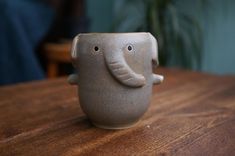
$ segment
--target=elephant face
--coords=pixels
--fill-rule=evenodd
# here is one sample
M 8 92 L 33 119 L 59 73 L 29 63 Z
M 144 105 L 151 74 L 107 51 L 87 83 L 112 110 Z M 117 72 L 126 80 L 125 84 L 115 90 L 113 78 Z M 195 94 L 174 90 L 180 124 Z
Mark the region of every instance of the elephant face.
M 80 46 L 84 46 L 84 44 L 90 44 L 86 47 L 89 47 L 86 53 L 90 53 L 94 57 L 98 57 L 102 56 L 106 66 L 110 72 L 113 77 L 122 84 L 131 87 L 143 87 L 146 83 L 146 79 L 140 71 L 136 71 L 133 67 L 138 66 L 143 66 L 143 63 L 146 61 L 158 63 L 157 58 L 157 43 L 155 38 L 149 33 L 130 33 L 126 34 L 93 34 L 93 38 L 88 40 L 83 40 Z M 79 55 L 79 51 L 76 50 L 76 46 L 80 44 L 79 40 L 84 36 L 79 34 L 74 40 L 72 48 L 72 52 L 71 54 L 75 64 L 76 64 L 76 60 Z M 145 57 L 150 59 L 142 59 Z M 96 55 L 97 53 L 102 55 Z M 146 56 L 150 55 L 150 57 L 146 57 Z M 143 69 L 144 71 L 144 66 Z

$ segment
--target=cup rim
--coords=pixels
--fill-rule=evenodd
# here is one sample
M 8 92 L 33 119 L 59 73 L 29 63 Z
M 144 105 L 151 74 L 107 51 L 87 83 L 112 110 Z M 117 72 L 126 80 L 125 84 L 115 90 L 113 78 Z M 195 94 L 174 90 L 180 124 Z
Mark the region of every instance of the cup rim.
M 136 34 L 134 35 L 142 34 L 146 34 L 144 35 L 148 34 L 152 34 L 149 32 L 92 32 L 88 33 L 79 33 L 78 36 L 83 36 L 98 35 L 124 35 L 131 34 L 129 35 L 134 34 L 132 35 Z

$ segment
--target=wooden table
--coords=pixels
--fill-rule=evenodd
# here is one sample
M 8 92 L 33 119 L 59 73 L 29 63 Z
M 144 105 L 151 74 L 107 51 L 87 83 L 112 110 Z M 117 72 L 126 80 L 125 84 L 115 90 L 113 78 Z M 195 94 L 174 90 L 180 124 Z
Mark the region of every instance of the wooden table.
M 159 69 L 158 73 L 165 75 L 165 80 L 163 84 L 154 87 L 151 106 L 147 112 L 136 126 L 132 128 L 124 130 L 106 130 L 97 128 L 91 125 L 87 118 L 82 112 L 78 103 L 76 88 L 67 84 L 65 79 L 59 79 L 42 81 L 3 87 L 0 88 L 0 156 L 13 156 L 17 155 L 32 156 L 40 155 L 51 156 L 57 156 L 62 155 L 71 156 L 80 154 L 93 155 L 175 155 L 183 156 L 220 155 L 226 156 L 231 155 L 235 156 L 235 76 L 216 76 L 194 72 L 169 69 Z

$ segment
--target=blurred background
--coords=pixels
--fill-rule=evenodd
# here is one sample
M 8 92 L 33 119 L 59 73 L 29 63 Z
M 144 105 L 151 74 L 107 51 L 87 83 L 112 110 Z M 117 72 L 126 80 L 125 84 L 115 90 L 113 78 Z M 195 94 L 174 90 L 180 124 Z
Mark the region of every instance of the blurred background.
M 73 68 L 70 62 L 70 56 L 69 52 L 71 44 L 72 38 L 79 33 L 90 32 L 150 32 L 158 39 L 159 49 L 160 65 L 164 67 L 170 67 L 201 71 L 216 74 L 235 74 L 235 48 L 234 44 L 235 32 L 235 1 L 231 0 L 127 0 L 0 0 L 0 85 L 5 85 L 42 79 L 59 77 L 73 72 Z

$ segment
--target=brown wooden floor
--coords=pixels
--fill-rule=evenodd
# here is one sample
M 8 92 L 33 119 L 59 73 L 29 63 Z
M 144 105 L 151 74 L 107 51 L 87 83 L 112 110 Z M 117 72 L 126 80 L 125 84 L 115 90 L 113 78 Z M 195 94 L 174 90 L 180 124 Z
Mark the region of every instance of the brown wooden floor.
M 193 72 L 169 69 L 159 69 L 157 73 L 165 75 L 165 80 L 163 84 L 154 87 L 151 106 L 139 123 L 135 127 L 124 130 L 106 130 L 97 128 L 91 125 L 87 118 L 82 112 L 78 103 L 76 88 L 67 84 L 66 79 L 59 79 L 35 82 L 4 87 L 0 87 L 0 156 L 12 156 L 19 155 L 30 156 L 41 155 L 54 156 L 63 155 L 70 156 L 79 154 L 94 155 L 181 155 L 209 155 L 213 156 L 218 155 L 230 156 L 235 156 L 235 76 L 215 76 Z

